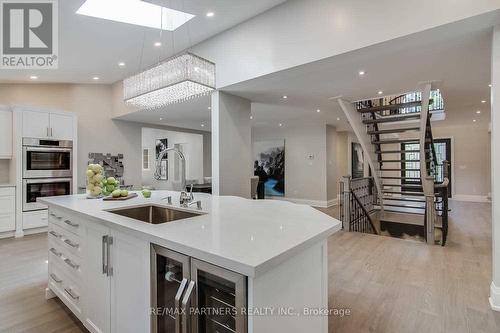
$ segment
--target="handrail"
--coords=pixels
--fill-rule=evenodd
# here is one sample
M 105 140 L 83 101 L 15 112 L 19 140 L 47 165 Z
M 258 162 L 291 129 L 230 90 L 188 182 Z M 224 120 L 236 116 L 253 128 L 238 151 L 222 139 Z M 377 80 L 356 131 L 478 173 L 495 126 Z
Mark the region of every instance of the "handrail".
M 377 229 L 375 227 L 369 213 L 367 211 L 364 206 L 356 195 L 353 190 L 351 190 L 351 194 L 357 203 L 360 207 L 362 209 L 363 213 L 369 222 L 370 225 L 373 232 L 373 233 L 378 235 Z

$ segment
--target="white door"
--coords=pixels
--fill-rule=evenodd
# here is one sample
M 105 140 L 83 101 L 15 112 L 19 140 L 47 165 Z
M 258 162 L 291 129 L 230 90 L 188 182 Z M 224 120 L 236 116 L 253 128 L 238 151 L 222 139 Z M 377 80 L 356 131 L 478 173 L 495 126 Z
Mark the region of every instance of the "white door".
M 52 113 L 50 115 L 50 129 L 51 127 L 50 135 L 52 139 L 63 140 L 73 140 L 73 117 L 69 115 L 65 115 Z
M 12 143 L 13 145 L 13 131 L 12 112 L 9 110 L 4 110 L 0 109 L 0 158 L 4 158 L 11 159 L 13 154 Z
M 85 280 L 86 289 L 84 293 L 84 307 L 85 325 L 92 333 L 110 333 L 110 279 L 105 272 L 106 256 L 106 246 L 104 243 L 104 237 L 109 235 L 110 230 L 102 225 L 90 222 L 86 222 L 86 240 L 84 264 Z
M 24 111 L 22 116 L 23 120 L 23 137 L 38 138 L 50 138 L 49 113 L 42 112 Z
M 151 305 L 150 296 L 150 247 L 149 242 L 112 230 L 113 243 L 111 247 L 110 259 L 113 272 L 111 279 L 111 332 L 116 333 L 126 333 L 149 332 L 151 328 L 150 323 L 150 309 Z

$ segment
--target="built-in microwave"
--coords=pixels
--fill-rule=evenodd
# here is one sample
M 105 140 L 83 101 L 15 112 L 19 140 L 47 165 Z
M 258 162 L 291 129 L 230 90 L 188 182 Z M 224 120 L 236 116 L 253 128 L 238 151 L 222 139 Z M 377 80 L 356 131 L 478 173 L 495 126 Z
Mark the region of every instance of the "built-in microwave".
M 47 209 L 47 206 L 37 202 L 37 198 L 44 197 L 67 195 L 72 194 L 72 178 L 43 178 L 39 179 L 23 179 L 23 211 L 29 211 Z
M 73 145 L 72 141 L 49 140 L 30 138 L 23 138 L 23 178 L 38 178 L 61 177 L 72 177 L 73 151 Z

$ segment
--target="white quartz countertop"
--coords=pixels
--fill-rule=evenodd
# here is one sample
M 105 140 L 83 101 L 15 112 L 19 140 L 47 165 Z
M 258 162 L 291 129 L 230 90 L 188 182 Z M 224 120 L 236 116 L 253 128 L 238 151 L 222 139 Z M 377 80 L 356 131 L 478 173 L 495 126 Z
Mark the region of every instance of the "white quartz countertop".
M 195 193 L 195 200 L 202 200 L 202 211 L 192 208 L 179 208 L 179 192 L 163 191 L 153 191 L 151 198 L 145 199 L 139 191 L 139 197 L 123 201 L 104 201 L 100 199 L 86 199 L 86 195 L 77 195 L 39 198 L 38 201 L 50 206 L 67 209 L 78 213 L 84 217 L 91 217 L 105 223 L 164 247 L 214 264 L 248 276 L 255 276 L 280 263 L 292 256 L 330 236 L 341 228 L 341 222 L 311 207 L 278 200 L 253 200 L 229 196 L 214 196 L 202 193 Z M 205 213 L 195 217 L 162 224 L 153 225 L 111 213 L 106 210 L 124 207 L 140 206 L 150 204 L 197 212 Z M 163 200 L 166 196 L 172 196 L 172 206 Z

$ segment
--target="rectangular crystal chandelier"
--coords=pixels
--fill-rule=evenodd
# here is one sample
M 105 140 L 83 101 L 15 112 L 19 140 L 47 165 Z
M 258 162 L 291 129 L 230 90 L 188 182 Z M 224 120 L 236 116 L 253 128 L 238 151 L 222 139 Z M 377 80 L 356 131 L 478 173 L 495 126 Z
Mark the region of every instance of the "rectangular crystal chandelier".
M 190 53 L 184 53 L 166 60 L 151 68 L 126 79 L 123 81 L 124 97 L 125 102 L 140 108 L 154 110 L 175 103 L 181 102 L 210 93 L 211 91 L 215 90 L 215 64 L 205 59 Z

